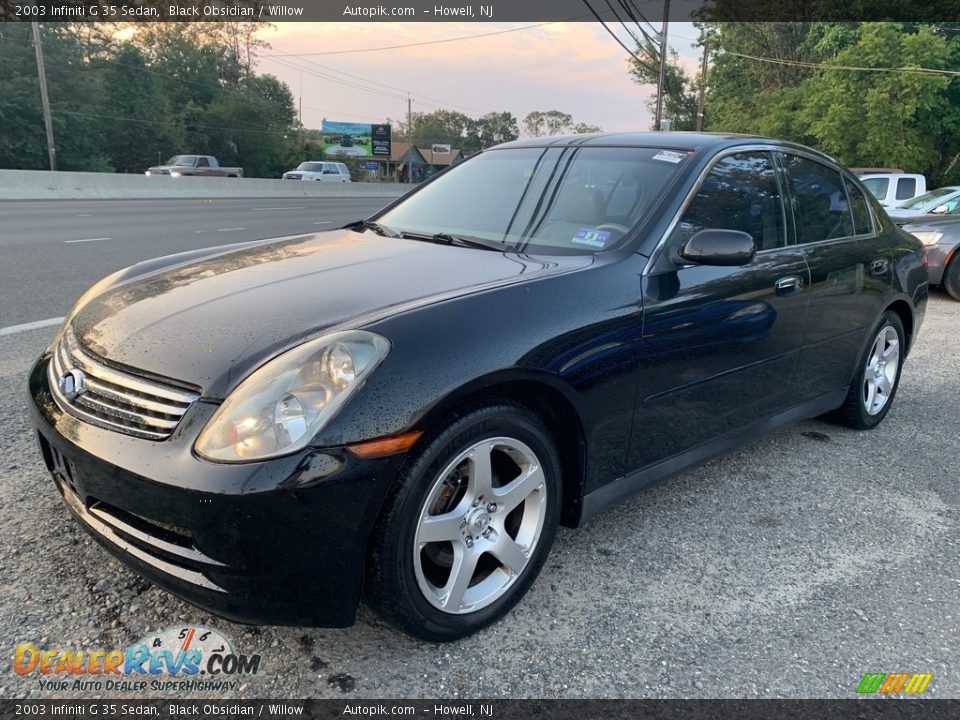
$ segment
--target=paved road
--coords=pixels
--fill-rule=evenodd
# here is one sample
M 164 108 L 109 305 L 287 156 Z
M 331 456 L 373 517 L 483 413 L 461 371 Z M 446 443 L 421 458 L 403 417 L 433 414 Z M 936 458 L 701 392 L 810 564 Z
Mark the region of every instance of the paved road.
M 937 291 L 890 416 L 877 430 L 863 434 L 815 420 L 790 428 L 658 486 L 604 515 L 580 531 L 561 530 L 545 569 L 526 598 L 504 621 L 472 638 L 443 647 L 419 642 L 391 630 L 365 609 L 355 627 L 342 630 L 243 627 L 218 619 L 170 597 L 111 559 L 67 515 L 44 468 L 26 420 L 24 376 L 31 361 L 51 339 L 53 328 L 0 336 L 0 622 L 0 697 L 72 697 L 40 689 L 36 677 L 20 678 L 11 672 L 12 646 L 30 641 L 47 648 L 122 649 L 149 632 L 180 623 L 212 626 L 231 636 L 241 651 L 262 653 L 261 674 L 245 679 L 228 697 L 852 697 L 864 672 L 933 672 L 926 696 L 960 698 L 960 520 L 956 446 L 960 415 L 960 386 L 955 381 L 960 305 Z M 136 698 L 135 692 L 111 692 L 108 696 Z
M 333 228 L 369 214 L 388 203 L 389 199 L 365 198 L 300 198 L 296 199 L 66 201 L 0 202 L 0 328 L 65 315 L 76 298 L 92 283 L 111 272 L 144 259 L 197 248 Z

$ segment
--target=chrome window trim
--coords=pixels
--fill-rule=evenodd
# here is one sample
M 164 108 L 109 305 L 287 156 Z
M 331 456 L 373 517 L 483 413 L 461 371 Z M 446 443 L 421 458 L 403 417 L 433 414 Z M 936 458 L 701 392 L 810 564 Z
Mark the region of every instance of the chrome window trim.
M 687 193 L 682 204 L 657 242 L 641 274 L 649 275 L 660 256 L 668 240 L 699 190 L 707 176 L 720 161 L 732 155 L 748 152 L 770 152 L 780 149 L 779 146 L 767 143 L 755 143 L 742 145 L 726 148 L 717 153 L 699 175 Z M 783 250 L 792 246 L 788 245 L 781 248 L 773 248 L 769 250 Z M 785 207 L 782 202 L 782 212 L 785 212 Z

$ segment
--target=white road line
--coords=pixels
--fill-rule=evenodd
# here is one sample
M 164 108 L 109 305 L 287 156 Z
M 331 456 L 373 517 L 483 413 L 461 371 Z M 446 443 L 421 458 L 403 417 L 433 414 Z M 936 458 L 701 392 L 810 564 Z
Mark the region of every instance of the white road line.
M 83 214 L 78 214 L 75 216 L 80 217 L 92 217 L 92 214 L 82 213 Z
M 0 328 L 0 336 L 12 335 L 13 334 L 47 327 L 61 324 L 65 318 L 63 317 L 57 317 L 28 323 Z
M 332 224 L 333 221 L 319 221 L 312 224 L 317 225 L 321 225 Z
M 285 210 L 293 210 L 306 209 L 306 206 L 285 206 L 283 207 L 267 207 L 251 208 L 252 211 L 262 211 Z
M 107 237 L 98 237 L 100 238 L 79 239 L 71 240 L 67 240 L 63 242 L 67 244 L 74 243 L 79 243 L 92 242 L 110 240 L 113 238 Z
M 204 230 L 197 230 L 196 229 L 195 234 L 201 234 L 205 232 Z
M 235 228 L 221 228 L 216 231 L 220 232 L 235 231 L 239 231 L 246 230 L 246 228 L 242 227 L 237 227 Z

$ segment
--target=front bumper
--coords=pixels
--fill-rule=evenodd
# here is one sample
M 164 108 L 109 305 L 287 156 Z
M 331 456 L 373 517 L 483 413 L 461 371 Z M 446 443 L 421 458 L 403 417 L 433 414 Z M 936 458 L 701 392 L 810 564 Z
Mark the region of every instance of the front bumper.
M 66 504 L 81 525 L 112 554 L 157 585 L 198 606 L 232 620 L 246 623 L 344 627 L 353 624 L 362 589 L 367 543 L 388 486 L 402 461 L 402 455 L 361 461 L 343 449 L 308 449 L 294 455 L 260 463 L 228 465 L 205 462 L 192 454 L 192 441 L 218 406 L 197 400 L 168 440 L 148 441 L 89 425 L 60 410 L 50 395 L 46 355 L 35 364 L 29 376 L 30 410 L 45 461 Z

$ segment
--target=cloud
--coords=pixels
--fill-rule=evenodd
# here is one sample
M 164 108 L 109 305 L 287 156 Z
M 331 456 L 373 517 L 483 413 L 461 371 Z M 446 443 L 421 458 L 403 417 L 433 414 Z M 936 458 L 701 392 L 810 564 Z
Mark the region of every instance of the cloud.
M 498 35 L 382 51 L 261 60 L 260 71 L 278 75 L 298 96 L 302 71 L 305 125 L 318 127 L 322 118 L 372 120 L 405 116 L 407 90 L 414 95 L 413 111 L 428 112 L 441 106 L 475 115 L 507 109 L 520 120 L 531 110 L 558 109 L 572 114 L 577 121 L 599 125 L 607 130 L 645 129 L 651 123 L 645 105 L 652 88 L 635 85 L 628 73 L 626 52 L 596 23 L 557 23 Z M 408 44 L 481 34 L 518 27 L 514 24 L 488 23 L 280 23 L 262 36 L 274 47 L 265 54 L 324 52 Z

